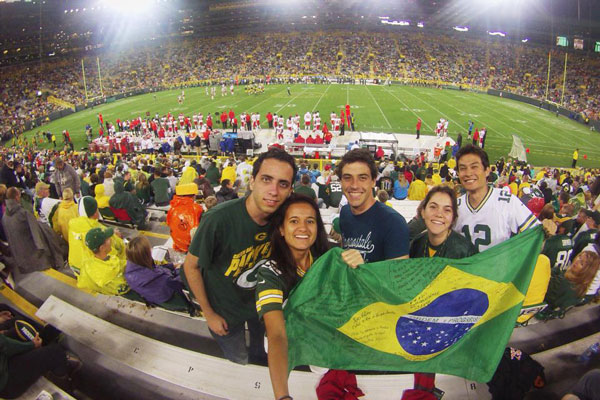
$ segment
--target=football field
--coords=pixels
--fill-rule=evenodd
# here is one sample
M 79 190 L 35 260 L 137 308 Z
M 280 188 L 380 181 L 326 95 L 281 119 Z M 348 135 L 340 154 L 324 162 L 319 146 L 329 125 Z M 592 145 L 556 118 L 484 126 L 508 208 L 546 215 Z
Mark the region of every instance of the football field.
M 55 133 L 58 144 L 62 143 L 62 130 L 68 128 L 77 150 L 86 147 L 84 129 L 86 124 L 92 124 L 96 136 L 98 131 L 97 113 L 102 113 L 105 121 L 114 122 L 118 118 L 123 120 L 150 115 L 171 113 L 175 115 L 182 113 L 189 116 L 200 112 L 205 116 L 210 112 L 217 128 L 220 124 L 214 113 L 233 109 L 238 116 L 242 112 L 260 112 L 262 127 L 266 126 L 265 116 L 268 111 L 286 116 L 299 114 L 303 122 L 304 112 L 318 110 L 323 121 L 328 121 L 330 112 L 334 111 L 339 114 L 345 104 L 350 104 L 355 117 L 356 129 L 360 131 L 404 133 L 414 133 L 417 117 L 423 120 L 421 135 L 433 135 L 436 123 L 442 117 L 449 121 L 449 136 L 455 139 L 459 131 L 463 133 L 463 143 L 467 142 L 468 121 L 472 120 L 477 128 L 487 128 L 486 149 L 492 161 L 507 155 L 511 147 L 513 134 L 518 135 L 529 150 L 528 161 L 535 166 L 570 166 L 573 150 L 579 146 L 580 152 L 578 166 L 589 167 L 600 167 L 600 132 L 589 131 L 588 127 L 528 104 L 489 95 L 460 91 L 396 85 L 391 86 L 337 85 L 305 85 L 299 84 L 290 86 L 290 96 L 285 85 L 268 85 L 263 94 L 250 95 L 245 93 L 243 86 L 235 87 L 235 94 L 222 97 L 220 87 L 214 100 L 207 96 L 203 87 L 185 89 L 185 102 L 179 105 L 177 99 L 182 90 L 173 90 L 131 97 L 83 111 L 55 121 L 36 129 Z M 50 146 L 46 141 L 43 146 Z

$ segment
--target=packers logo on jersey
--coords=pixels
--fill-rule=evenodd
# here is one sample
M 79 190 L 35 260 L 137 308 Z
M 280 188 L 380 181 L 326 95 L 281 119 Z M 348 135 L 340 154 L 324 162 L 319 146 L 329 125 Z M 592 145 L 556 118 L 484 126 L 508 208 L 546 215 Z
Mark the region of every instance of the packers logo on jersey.
M 255 235 L 254 239 L 257 241 L 262 241 L 266 239 L 267 238 L 267 234 L 266 232 L 262 232 Z

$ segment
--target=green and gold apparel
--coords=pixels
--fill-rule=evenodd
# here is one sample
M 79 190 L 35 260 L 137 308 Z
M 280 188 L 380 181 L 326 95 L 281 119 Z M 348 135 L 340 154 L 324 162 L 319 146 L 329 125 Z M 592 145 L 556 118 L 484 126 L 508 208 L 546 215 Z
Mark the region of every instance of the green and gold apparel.
M 281 271 L 277 268 L 277 264 L 272 260 L 267 260 L 260 265 L 257 274 L 257 284 L 255 294 L 256 306 L 256 310 L 261 321 L 265 313 L 275 310 L 281 310 L 291 291 L 295 286 L 305 275 L 305 271 L 298 267 L 296 268 L 296 272 L 298 279 L 295 284 L 288 283 L 282 276 Z M 310 261 L 312 265 L 312 254 Z
M 552 269 L 566 270 L 570 262 L 571 254 L 573 250 L 573 243 L 571 239 L 568 235 L 565 234 L 561 235 L 556 235 L 548 238 L 545 242 L 541 253 L 545 255 L 549 258 L 551 267 Z
M 268 235 L 269 225 L 260 226 L 254 222 L 248 213 L 245 202 L 246 198 L 229 201 L 221 204 L 206 212 L 203 216 L 189 248 L 189 252 L 198 258 L 198 266 L 201 270 L 208 299 L 214 311 L 223 317 L 229 325 L 235 325 L 256 317 L 256 311 L 254 305 L 254 290 L 256 286 L 256 271 L 260 261 L 269 257 L 271 252 L 270 241 Z
M 458 259 L 471 256 L 477 253 L 477 250 L 471 242 L 461 235 L 453 231 L 452 230 L 446 240 L 438 246 L 433 246 L 429 241 L 427 232 L 424 232 L 417 236 L 411 243 L 409 257 L 414 258 L 443 257 L 453 259 Z
M 598 229 L 589 229 L 576 236 L 573 246 L 573 251 L 571 255 L 571 261 L 589 244 L 594 243 Z
M 331 182 L 327 185 L 327 195 L 329 198 L 329 202 L 325 203 L 330 207 L 338 207 L 341 201 L 343 194 L 341 183 L 337 181 Z

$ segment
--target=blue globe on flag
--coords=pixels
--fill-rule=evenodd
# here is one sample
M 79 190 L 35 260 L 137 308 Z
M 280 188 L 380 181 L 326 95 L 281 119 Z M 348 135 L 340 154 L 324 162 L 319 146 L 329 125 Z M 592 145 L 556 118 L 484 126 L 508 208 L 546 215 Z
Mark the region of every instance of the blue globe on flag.
M 417 356 L 428 355 L 442 351 L 454 344 L 461 338 L 478 322 L 488 309 L 489 303 L 487 294 L 481 291 L 473 289 L 458 289 L 440 296 L 428 305 L 415 312 L 400 317 L 396 325 L 396 333 L 398 342 L 407 353 Z

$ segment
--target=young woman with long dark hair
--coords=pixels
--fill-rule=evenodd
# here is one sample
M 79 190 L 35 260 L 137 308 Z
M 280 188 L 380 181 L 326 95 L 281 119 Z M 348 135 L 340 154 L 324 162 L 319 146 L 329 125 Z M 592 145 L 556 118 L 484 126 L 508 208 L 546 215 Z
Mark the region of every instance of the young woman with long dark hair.
M 258 315 L 264 321 L 268 342 L 268 363 L 275 399 L 289 399 L 288 380 L 287 340 L 283 310 L 283 306 L 290 292 L 300 281 L 315 259 L 327 251 L 329 247 L 324 225 L 315 201 L 303 195 L 292 194 L 282 205 L 273 216 L 271 231 L 271 257 L 260 266 L 257 273 L 256 304 Z

